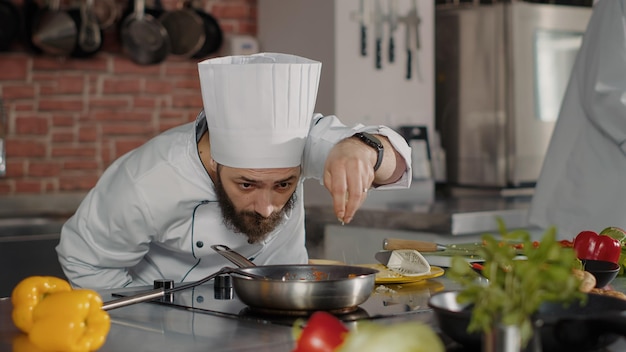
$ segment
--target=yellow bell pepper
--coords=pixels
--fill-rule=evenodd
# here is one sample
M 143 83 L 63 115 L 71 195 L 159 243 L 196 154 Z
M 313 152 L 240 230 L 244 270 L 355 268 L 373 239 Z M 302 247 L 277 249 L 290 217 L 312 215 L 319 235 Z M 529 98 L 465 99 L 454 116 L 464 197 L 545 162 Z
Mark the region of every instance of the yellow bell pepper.
M 13 317 L 15 325 L 28 334 L 29 341 L 38 348 L 45 351 L 84 352 L 97 350 L 103 345 L 110 328 L 110 318 L 107 312 L 102 309 L 103 302 L 99 294 L 93 290 L 85 289 L 63 289 L 70 286 L 65 280 L 47 277 L 32 277 L 24 280 L 13 291 L 12 298 L 14 306 Z M 57 280 L 65 282 L 66 286 Z
M 61 292 L 50 295 L 40 302 L 33 312 L 33 318 L 34 324 L 28 336 L 33 344 L 43 349 L 54 351 L 61 351 L 84 352 L 97 350 L 103 345 L 110 328 L 110 318 L 107 312 L 102 309 L 103 302 L 101 298 L 95 291 L 86 289 L 79 289 L 71 291 Z
M 49 352 L 39 348 L 32 343 L 29 339 L 28 335 L 22 333 L 14 337 L 12 344 L 12 352 Z
M 11 298 L 13 306 L 12 317 L 14 323 L 17 328 L 26 333 L 30 331 L 33 325 L 33 309 L 46 297 L 54 292 L 69 291 L 72 289 L 69 283 L 65 280 L 56 277 L 48 276 L 32 276 L 23 280 L 13 289 Z

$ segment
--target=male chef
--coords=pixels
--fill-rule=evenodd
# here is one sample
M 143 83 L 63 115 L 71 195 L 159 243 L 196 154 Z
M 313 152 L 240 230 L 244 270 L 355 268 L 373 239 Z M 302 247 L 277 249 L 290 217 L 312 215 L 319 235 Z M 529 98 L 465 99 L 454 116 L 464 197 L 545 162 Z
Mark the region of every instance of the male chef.
M 303 180 L 316 177 L 327 188 L 332 197 L 334 210 L 340 222 L 349 223 L 372 187 L 380 189 L 410 186 L 410 148 L 399 134 L 384 126 L 345 126 L 337 118 L 313 113 L 321 70 L 321 63 L 303 57 L 274 53 L 262 53 L 249 56 L 221 57 L 200 62 L 198 67 L 204 108 L 195 121 L 166 131 L 114 161 L 63 227 L 57 253 L 66 276 L 74 287 L 107 288 L 152 284 L 155 279 L 172 279 L 178 282 L 198 280 L 230 264 L 210 247 L 216 244 L 225 245 L 244 255 L 258 265 L 307 263 L 308 258 L 305 243 Z

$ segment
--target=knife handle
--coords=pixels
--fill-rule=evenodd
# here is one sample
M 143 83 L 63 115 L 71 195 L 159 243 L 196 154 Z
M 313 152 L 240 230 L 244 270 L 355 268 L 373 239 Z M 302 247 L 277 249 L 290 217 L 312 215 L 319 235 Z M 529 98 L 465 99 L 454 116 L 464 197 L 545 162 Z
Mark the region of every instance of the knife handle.
M 381 69 L 382 67 L 382 43 L 381 39 L 376 39 L 376 46 L 375 61 L 375 65 L 376 69 Z
M 360 35 L 361 43 L 360 47 L 361 55 L 363 56 L 367 56 L 367 27 L 363 25 L 361 25 L 360 30 Z
M 437 243 L 431 242 L 422 241 L 414 240 L 407 240 L 395 238 L 386 238 L 383 242 L 383 249 L 388 250 L 409 249 L 413 249 L 422 252 L 433 252 L 438 251 L 438 247 Z
M 412 51 L 409 49 L 407 49 L 407 64 L 406 79 L 409 80 L 411 79 L 412 73 Z

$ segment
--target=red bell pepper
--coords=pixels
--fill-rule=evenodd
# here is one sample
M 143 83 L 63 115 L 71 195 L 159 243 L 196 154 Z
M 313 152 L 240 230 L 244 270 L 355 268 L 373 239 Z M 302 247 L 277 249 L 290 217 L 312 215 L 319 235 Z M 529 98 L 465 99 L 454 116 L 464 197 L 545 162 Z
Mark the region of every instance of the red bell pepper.
M 337 317 L 325 311 L 317 311 L 312 314 L 301 333 L 300 337 L 298 338 L 296 348 L 291 352 L 333 352 L 342 344 L 346 336 L 349 331 Z
M 574 238 L 573 247 L 579 259 L 608 261 L 610 262 L 619 263 L 619 259 L 621 252 L 621 245 L 620 241 L 605 235 L 600 235 L 592 231 L 582 231 Z

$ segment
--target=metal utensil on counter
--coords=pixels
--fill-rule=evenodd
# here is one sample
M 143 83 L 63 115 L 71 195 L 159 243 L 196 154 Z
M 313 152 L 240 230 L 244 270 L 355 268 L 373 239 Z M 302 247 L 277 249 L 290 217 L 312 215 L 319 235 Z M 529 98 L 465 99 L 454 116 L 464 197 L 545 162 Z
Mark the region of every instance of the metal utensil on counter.
M 399 249 L 401 250 L 384 251 L 380 251 L 375 254 L 375 258 L 381 263 L 388 267 L 391 270 L 404 276 L 416 276 L 425 274 L 430 272 L 430 265 L 426 259 L 416 250 L 410 249 Z
M 387 250 L 408 249 L 413 249 L 421 252 L 428 253 L 435 252 L 439 255 L 464 255 L 475 256 L 482 245 L 479 243 L 469 243 L 445 245 L 433 242 L 414 240 L 409 240 L 394 238 L 385 238 L 383 241 L 383 249 Z

